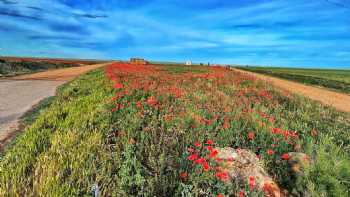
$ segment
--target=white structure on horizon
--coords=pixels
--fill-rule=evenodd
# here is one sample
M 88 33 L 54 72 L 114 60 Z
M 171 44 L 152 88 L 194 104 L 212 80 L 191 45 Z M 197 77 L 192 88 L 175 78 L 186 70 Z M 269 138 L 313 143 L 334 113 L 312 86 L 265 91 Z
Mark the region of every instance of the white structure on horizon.
M 187 61 L 186 60 L 185 65 L 192 65 L 192 61 Z

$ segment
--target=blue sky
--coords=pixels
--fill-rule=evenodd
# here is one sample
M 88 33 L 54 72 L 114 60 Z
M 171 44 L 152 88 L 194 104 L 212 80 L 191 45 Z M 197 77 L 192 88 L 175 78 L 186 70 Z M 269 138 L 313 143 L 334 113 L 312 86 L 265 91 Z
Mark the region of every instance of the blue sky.
M 28 0 L 24 1 L 16 0 L 0 0 L 0 55 L 23 56 L 33 56 L 106 59 L 127 59 L 134 56 L 155 60 L 168 61 L 179 61 L 192 60 L 196 62 L 205 62 L 239 64 L 285 66 L 305 67 L 350 68 L 350 0 L 170 0 Z

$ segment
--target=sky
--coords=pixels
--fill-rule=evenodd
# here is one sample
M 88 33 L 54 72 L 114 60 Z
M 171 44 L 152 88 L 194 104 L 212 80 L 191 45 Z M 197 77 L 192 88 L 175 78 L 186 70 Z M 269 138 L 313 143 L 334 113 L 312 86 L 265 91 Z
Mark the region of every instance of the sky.
M 142 57 L 150 60 L 182 62 L 188 60 L 207 63 L 275 66 L 333 68 L 350 68 L 350 0 L 0 0 L 0 55 L 64 58 L 117 59 L 127 59 L 131 57 Z

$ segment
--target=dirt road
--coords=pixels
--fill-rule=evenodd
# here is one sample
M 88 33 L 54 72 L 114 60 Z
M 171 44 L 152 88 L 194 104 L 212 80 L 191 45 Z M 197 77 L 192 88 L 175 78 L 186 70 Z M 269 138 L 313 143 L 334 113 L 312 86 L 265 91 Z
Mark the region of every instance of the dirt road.
M 96 65 L 91 65 L 78 67 L 74 67 L 62 69 L 53 70 L 44 72 L 41 72 L 33 74 L 23 75 L 16 77 L 15 77 L 11 79 L 18 80 L 40 80 L 59 81 L 68 81 L 78 76 L 91 70 L 96 69 L 102 66 L 107 65 L 105 64 L 94 64 Z
M 78 76 L 89 71 L 107 65 L 105 64 L 97 64 L 95 65 L 91 65 L 79 67 L 66 68 L 32 74 L 24 75 L 8 79 L 0 80 L 0 150 L 5 143 L 13 136 L 18 127 L 19 120 L 23 115 L 27 111 L 41 100 L 47 97 L 54 95 L 57 87 Z
M 232 69 L 236 71 L 253 75 L 263 80 L 267 81 L 276 87 L 282 90 L 286 90 L 292 93 L 298 94 L 320 102 L 326 105 L 331 106 L 335 108 L 340 111 L 346 112 L 350 112 L 350 95 L 345 94 L 332 91 L 321 88 L 306 85 L 299 83 L 281 79 L 260 74 L 250 72 L 237 69 Z

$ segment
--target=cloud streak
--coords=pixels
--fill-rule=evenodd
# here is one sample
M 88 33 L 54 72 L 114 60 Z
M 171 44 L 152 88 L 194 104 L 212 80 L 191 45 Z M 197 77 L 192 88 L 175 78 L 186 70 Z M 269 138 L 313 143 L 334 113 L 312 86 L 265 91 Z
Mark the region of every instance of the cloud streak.
M 33 6 L 26 6 L 26 8 L 38 11 L 44 11 L 44 9 L 42 8 L 37 7 Z
M 21 18 L 33 20 L 41 20 L 41 18 L 36 16 L 26 15 L 19 12 L 15 10 L 4 9 L 0 9 L 0 15 L 10 17 Z
M 9 5 L 17 4 L 19 2 L 7 0 L 0 0 L 0 2 L 4 4 Z
M 323 0 L 325 1 L 336 6 L 343 8 L 350 9 L 350 6 L 337 1 L 327 0 Z
M 93 19 L 102 18 L 106 18 L 109 16 L 105 15 L 91 14 L 73 14 L 78 17 L 83 17 Z

